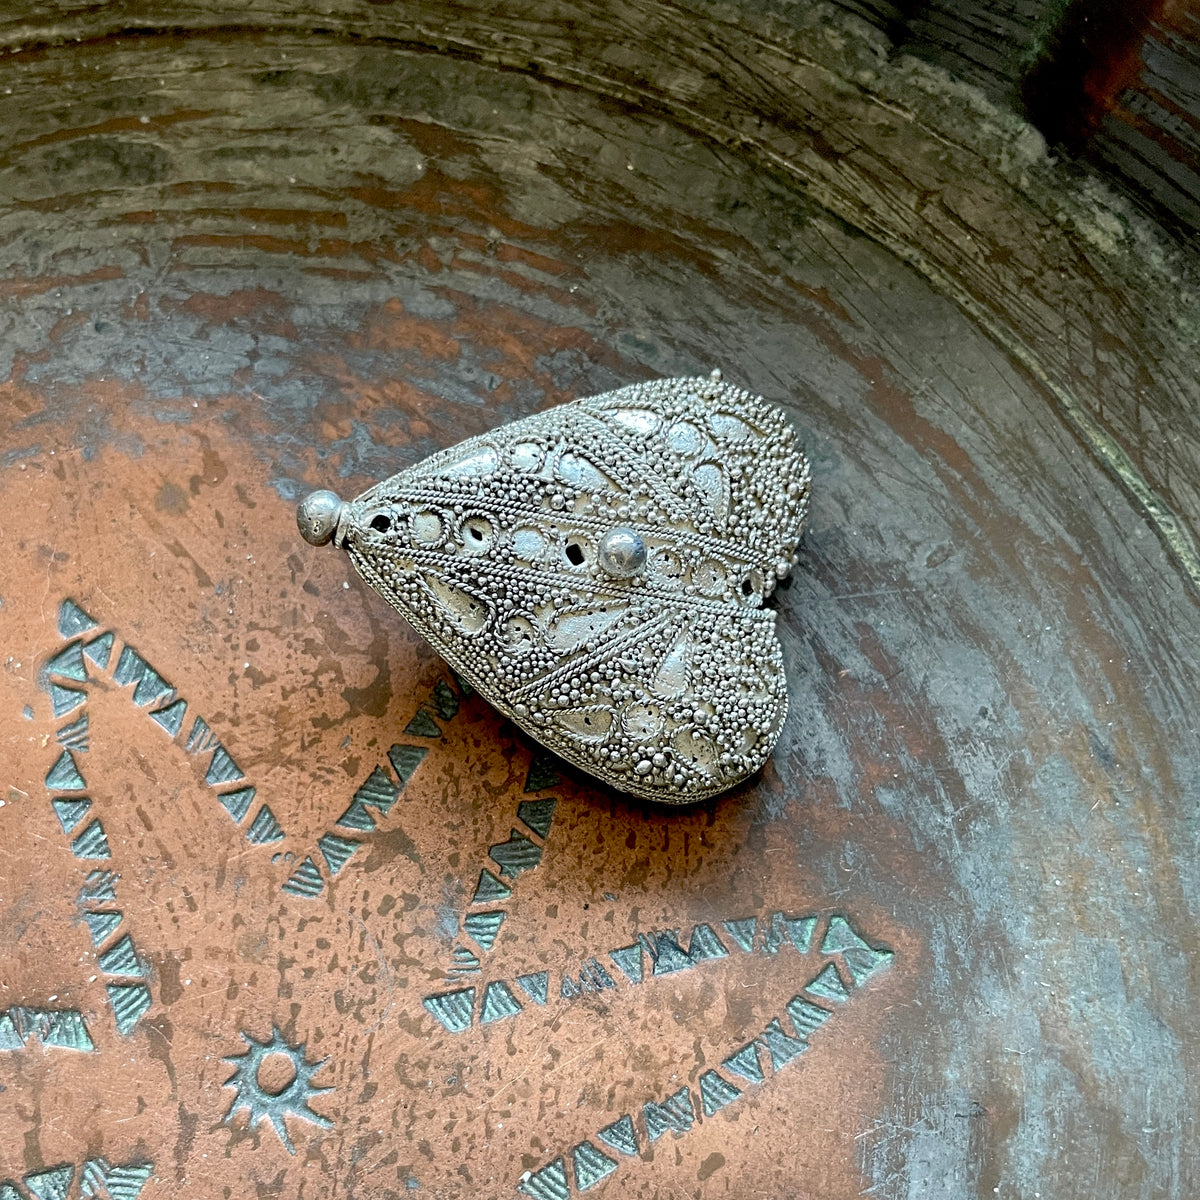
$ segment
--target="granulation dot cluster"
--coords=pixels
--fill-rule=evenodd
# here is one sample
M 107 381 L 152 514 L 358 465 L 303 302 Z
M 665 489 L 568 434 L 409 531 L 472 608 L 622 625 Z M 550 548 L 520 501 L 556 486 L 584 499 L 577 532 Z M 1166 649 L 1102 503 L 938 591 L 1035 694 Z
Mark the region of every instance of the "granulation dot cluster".
M 660 800 L 686 802 L 724 790 L 762 765 L 774 745 L 787 710 L 786 681 L 772 613 L 762 602 L 793 566 L 809 503 L 810 468 L 783 413 L 760 398 L 713 378 L 659 380 L 567 404 L 453 447 L 369 490 L 351 503 L 343 541 L 359 571 L 489 700 L 546 746 L 619 789 Z

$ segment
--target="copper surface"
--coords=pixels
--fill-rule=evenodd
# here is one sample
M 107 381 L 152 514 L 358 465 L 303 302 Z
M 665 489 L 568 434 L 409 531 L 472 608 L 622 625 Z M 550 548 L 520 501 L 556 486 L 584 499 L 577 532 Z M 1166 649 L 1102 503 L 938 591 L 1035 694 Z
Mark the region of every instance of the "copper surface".
M 616 1164 L 587 1196 L 1185 1196 L 1195 1178 L 1195 837 L 1197 607 L 1188 581 L 1118 475 L 1077 439 L 1044 385 L 921 275 L 766 172 L 652 113 L 446 56 L 263 30 L 107 38 L 7 58 L 0 79 L 21 100 L 4 147 L 5 378 L 0 386 L 2 857 L 0 1048 L 0 1176 L 21 1191 L 157 1197 L 401 1197 L 555 1195 L 557 1159 L 574 1196 L 576 1162 Z M 713 366 L 789 408 L 814 461 L 814 510 L 798 570 L 777 599 L 793 708 L 773 762 L 737 792 L 679 813 L 630 802 L 555 764 L 492 712 L 336 558 L 299 541 L 296 496 L 331 483 L 348 496 L 443 445 L 579 394 Z M 798 1054 L 788 1006 L 809 984 L 828 1017 Z M 511 896 L 473 905 L 481 871 L 507 866 Z M 638 1142 L 627 1156 L 597 1136 L 628 1113 Z M 457 1031 L 441 996 L 474 987 L 467 1028 Z M 757 1039 L 761 1083 L 723 1064 Z M 243 1060 L 257 1043 L 278 1050 L 248 1088 Z M 505 913 L 491 947 L 474 913 Z M 544 1004 L 514 981 L 546 971 Z

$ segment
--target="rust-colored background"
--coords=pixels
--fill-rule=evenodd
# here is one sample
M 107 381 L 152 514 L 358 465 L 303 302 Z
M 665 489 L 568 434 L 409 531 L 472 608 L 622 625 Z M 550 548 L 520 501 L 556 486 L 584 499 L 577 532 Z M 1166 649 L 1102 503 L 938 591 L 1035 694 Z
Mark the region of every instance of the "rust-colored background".
M 239 27 L 186 10 L 157 30 L 53 25 L 31 47 L 15 24 L 1 65 L 0 343 L 0 754 L 0 1010 L 78 1011 L 95 1048 L 0 1048 L 0 1179 L 40 1200 L 44 1170 L 70 1166 L 68 1196 L 89 1195 L 85 1161 L 148 1165 L 143 1197 L 504 1196 L 559 1157 L 583 1141 L 630 1112 L 641 1146 L 587 1196 L 947 1197 L 1188 1196 L 1196 1191 L 1196 652 L 1200 631 L 1190 559 L 1193 486 L 1160 428 L 1188 420 L 1186 262 L 1133 218 L 1121 242 L 1105 199 L 1033 155 L 1023 185 L 1000 154 L 1004 123 L 980 106 L 973 130 L 891 103 L 895 77 L 855 75 L 853 30 L 792 32 L 784 58 L 822 83 L 841 150 L 743 90 L 769 117 L 756 146 L 720 149 L 696 83 L 692 124 L 670 105 L 639 105 L 615 65 L 617 7 L 555 30 L 547 15 L 544 63 L 610 62 L 609 89 L 501 69 L 503 54 L 430 44 L 350 4 L 325 25 L 272 24 L 267 6 Z M 295 500 L 318 485 L 350 495 L 444 445 L 576 395 L 712 366 L 789 408 L 814 460 L 814 512 L 799 568 L 778 601 L 793 707 L 775 760 L 750 785 L 688 812 L 648 808 L 543 763 L 335 556 L 298 540 Z M 825 962 L 820 936 L 835 913 L 893 958 L 840 1002 L 800 1058 L 766 1074 L 712 1116 L 699 1109 L 699 1078 L 765 1030 Z M 230 1115 L 232 1057 L 276 1030 L 314 1063 L 313 1121 L 287 1117 L 290 1152 L 270 1124 Z M 113 903 L 143 960 L 151 1007 L 123 1032 L 78 897 L 89 870 L 118 872 Z M 397 743 L 428 751 L 395 802 L 335 876 L 317 844 Z M 538 861 L 496 906 L 469 903 L 492 848 L 509 840 L 523 800 L 558 800 Z M 697 923 L 717 931 L 729 955 L 631 982 L 607 954 L 669 930 L 685 944 Z M 73 683 L 51 672 L 68 598 L 115 636 L 111 661 Z M 506 980 L 523 1011 L 451 1033 L 422 1004 L 430 995 Z M 45 782 L 82 710 L 89 744 L 74 751 L 93 809 L 66 835 Z M 175 738 L 113 676 L 127 646 L 189 706 Z M 185 749 L 200 715 L 256 792 L 239 824 L 204 779 L 213 755 Z M 508 914 L 477 975 L 451 974 L 468 912 Z M 688 1086 L 698 1110 L 690 1129 L 649 1140 L 642 1108 Z M 812 949 L 764 945 L 774 912 L 820 918 Z M 561 979 L 596 956 L 616 986 L 561 999 Z M 71 842 L 93 817 L 102 820 L 110 856 L 82 860 Z M 257 845 L 245 833 L 265 802 L 287 836 Z M 755 952 L 739 950 L 722 921 L 759 917 Z M 54 719 L 51 683 L 85 691 L 83 708 Z M 541 1007 L 511 981 L 545 969 L 551 994 Z M 284 886 L 308 857 L 320 879 L 311 897 Z M 855 146 L 878 137 L 877 192 Z M 1040 294 L 1021 312 L 973 299 Z M 771 149 L 786 132 L 822 162 Z M 933 228 L 952 211 L 959 242 Z

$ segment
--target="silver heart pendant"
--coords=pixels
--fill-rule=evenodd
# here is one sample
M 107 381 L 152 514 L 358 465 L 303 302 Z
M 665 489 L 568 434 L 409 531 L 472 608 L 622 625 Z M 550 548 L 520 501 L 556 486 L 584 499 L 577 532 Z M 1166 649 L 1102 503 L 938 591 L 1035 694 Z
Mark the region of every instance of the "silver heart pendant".
M 541 744 L 616 789 L 661 802 L 684 804 L 724 791 L 763 766 L 776 741 L 787 712 L 786 678 L 773 612 L 762 603 L 793 564 L 810 497 L 810 468 L 781 409 L 722 380 L 713 377 L 656 380 L 565 404 L 446 449 L 344 503 L 331 492 L 314 492 L 301 503 L 297 520 L 306 541 L 344 547 L 358 572 L 488 701 Z

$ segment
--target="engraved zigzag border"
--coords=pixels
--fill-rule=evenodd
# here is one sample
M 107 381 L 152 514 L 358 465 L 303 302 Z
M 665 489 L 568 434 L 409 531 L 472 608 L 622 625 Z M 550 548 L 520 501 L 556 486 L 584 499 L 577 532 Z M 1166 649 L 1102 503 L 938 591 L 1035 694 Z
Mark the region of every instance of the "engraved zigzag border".
M 131 699 L 189 756 L 200 760 L 205 782 L 215 792 L 217 801 L 253 847 L 272 847 L 273 862 L 292 862 L 296 856 L 279 848 L 287 834 L 267 802 L 255 806 L 256 788 L 202 716 L 194 715 L 188 734 L 182 735 L 189 703 L 144 657 L 68 598 L 59 605 L 58 632 L 68 643 L 50 658 L 41 671 L 41 687 L 49 694 L 54 720 L 69 718 L 57 731 L 57 741 L 63 748 L 45 782 L 51 793 L 79 793 L 85 789 L 76 756 L 90 747 L 87 687 L 104 673 L 120 688 L 132 688 Z M 350 805 L 280 886 L 283 891 L 300 899 L 318 896 L 361 845 L 361 836 L 376 829 L 368 807 L 385 816 L 423 759 L 428 749 L 416 742 L 398 742 L 387 752 L 395 777 L 379 765 L 355 793 Z M 434 719 L 450 720 L 471 690 L 462 680 L 458 694 L 443 680 L 437 682 L 404 731 L 409 737 L 440 738 L 443 732 Z M 72 842 L 72 852 L 82 859 L 108 859 L 110 855 L 102 821 L 94 818 Z M 72 834 L 92 805 L 88 796 L 59 795 L 52 800 L 64 834 Z
M 777 910 L 762 918 L 755 916 L 720 921 L 724 941 L 709 922 L 695 925 L 688 938 L 681 938 L 679 929 L 639 932 L 631 944 L 610 950 L 606 957 L 615 968 L 606 967 L 596 955 L 586 958 L 577 968 L 553 972 L 558 988 L 551 987 L 552 972 L 547 969 L 425 996 L 421 1003 L 447 1032 L 461 1035 L 473 1026 L 486 1026 L 547 1004 L 554 994 L 559 1001 L 574 1001 L 591 994 L 638 985 L 731 956 L 749 955 L 775 957 L 782 948 L 789 947 L 801 956 L 810 953 L 822 918 L 816 913 L 793 915 Z M 824 927 L 820 944 L 823 955 L 841 953 L 853 985 L 891 962 L 892 951 L 871 946 L 852 929 L 844 916 L 834 913 Z M 832 985 L 836 972 L 828 978 Z
M 841 914 L 832 914 L 819 947 L 827 961 L 784 1006 L 788 1027 L 775 1015 L 758 1034 L 721 1061 L 719 1070 L 710 1068 L 698 1074 L 694 1088 L 690 1083 L 659 1099 L 647 1099 L 637 1117 L 628 1112 L 598 1130 L 593 1136 L 618 1157 L 611 1157 L 587 1138 L 536 1171 L 526 1171 L 516 1183 L 516 1190 L 536 1200 L 567 1200 L 571 1190 L 566 1164 L 569 1155 L 575 1191 L 587 1191 L 615 1172 L 624 1158 L 640 1157 L 643 1148 L 670 1132 L 678 1138 L 742 1098 L 747 1088 L 766 1083 L 761 1054 L 765 1050 L 772 1079 L 810 1048 L 810 1039 L 854 992 L 877 973 L 891 966 L 893 952 L 868 944 Z M 816 917 L 803 918 L 810 938 Z M 789 938 L 799 950 L 801 941 Z
M 97 816 L 87 820 L 93 806 L 76 756 L 88 752 L 90 745 L 86 691 L 53 680 L 57 678 L 86 685 L 89 679 L 84 657 L 100 670 L 106 668 L 113 650 L 113 634 L 99 632 L 98 624 L 75 603 L 66 599 L 59 608 L 58 631 L 69 643 L 47 663 L 41 681 L 49 693 L 54 717 L 71 719 L 57 730 L 56 739 L 63 748 L 44 779 L 55 815 L 65 836 L 73 836 L 70 849 L 77 859 L 95 864 L 111 862 L 112 852 L 101 820 Z M 128 933 L 122 932 L 123 913 L 115 908 L 117 872 L 97 866 L 86 878 L 76 900 L 98 954 L 98 963 L 119 1034 L 129 1035 L 153 1003 L 145 964 Z M 152 670 L 126 646 L 118 663 L 127 682 L 137 682 L 142 704 L 173 694 L 171 687 Z
M 124 1163 L 110 1163 L 102 1157 L 86 1159 L 78 1169 L 79 1200 L 137 1200 L 154 1172 L 154 1162 L 144 1159 L 137 1159 Z M 24 1191 L 20 1191 L 12 1180 L 0 1181 L 0 1197 L 17 1199 L 29 1195 L 41 1200 L 63 1200 L 72 1193 L 72 1185 L 76 1178 L 76 1166 L 66 1163 L 24 1174 L 21 1179 Z

